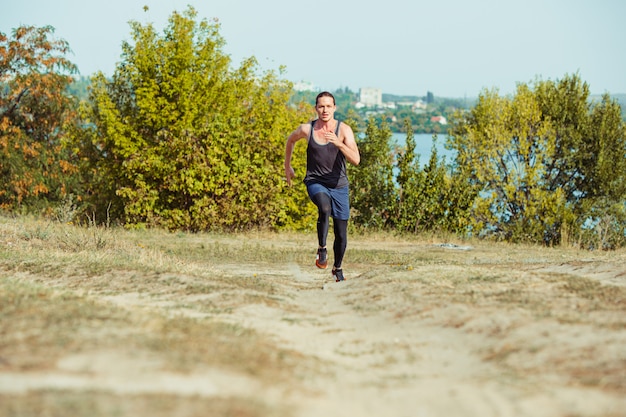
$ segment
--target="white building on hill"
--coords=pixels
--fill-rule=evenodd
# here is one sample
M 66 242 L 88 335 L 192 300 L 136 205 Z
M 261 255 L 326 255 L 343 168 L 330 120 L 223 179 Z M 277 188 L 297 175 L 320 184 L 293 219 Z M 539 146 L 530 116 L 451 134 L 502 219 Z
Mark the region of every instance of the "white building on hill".
M 294 90 L 299 92 L 306 91 L 317 91 L 317 89 L 313 83 L 305 81 L 301 81 L 299 82 L 295 82 L 293 85 Z
M 377 88 L 360 88 L 359 95 L 359 103 L 365 107 L 378 107 L 382 106 L 382 90 Z

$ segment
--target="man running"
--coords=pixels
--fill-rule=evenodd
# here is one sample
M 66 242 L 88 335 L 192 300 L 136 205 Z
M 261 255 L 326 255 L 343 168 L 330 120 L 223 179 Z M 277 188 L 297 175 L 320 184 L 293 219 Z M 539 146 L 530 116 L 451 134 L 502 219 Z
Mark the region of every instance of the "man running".
M 318 237 L 318 250 L 315 264 L 319 268 L 326 269 L 328 264 L 326 243 L 329 226 L 329 218 L 333 217 L 334 241 L 333 247 L 334 257 L 332 274 L 336 282 L 344 280 L 342 262 L 347 246 L 347 226 L 350 212 L 349 197 L 349 183 L 346 171 L 346 161 L 356 166 L 360 163 L 360 156 L 354 134 L 350 126 L 335 119 L 336 104 L 334 96 L 329 92 L 321 92 L 316 98 L 315 108 L 318 118 L 309 123 L 302 124 L 287 137 L 285 152 L 285 176 L 290 187 L 295 174 L 291 164 L 291 160 L 295 143 L 301 139 L 307 139 L 307 167 L 304 181 L 309 196 L 318 209 L 317 233 Z

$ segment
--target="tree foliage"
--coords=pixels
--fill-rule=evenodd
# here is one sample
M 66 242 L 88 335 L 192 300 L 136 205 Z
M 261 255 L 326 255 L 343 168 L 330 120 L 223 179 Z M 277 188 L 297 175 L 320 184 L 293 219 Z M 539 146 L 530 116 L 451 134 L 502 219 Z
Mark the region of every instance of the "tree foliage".
M 394 229 L 401 232 L 418 233 L 428 231 L 447 232 L 465 234 L 468 229 L 470 210 L 476 195 L 475 188 L 458 173 L 447 166 L 445 159 L 440 159 L 438 154 L 435 135 L 429 161 L 423 169 L 419 164 L 419 159 L 415 152 L 416 147 L 410 119 L 405 120 L 406 138 L 406 146 L 399 150 L 396 159 L 390 142 L 391 136 L 388 124 L 384 121 L 379 122 L 374 118 L 369 118 L 365 133 L 359 141 L 361 156 L 361 164 L 351 174 L 354 216 L 355 224 L 366 229 Z
M 53 204 L 62 200 L 71 192 L 77 192 L 76 158 L 65 145 L 67 126 L 76 123 L 75 100 L 65 92 L 73 79 L 71 75 L 76 72 L 76 68 L 66 57 L 70 50 L 67 42 L 52 38 L 54 30 L 49 26 L 38 28 L 31 26 L 23 26 L 14 30 L 11 37 L 0 32 L 0 175 L 2 179 L 0 187 L 0 208 L 16 210 L 31 210 L 37 208 L 48 208 Z
M 457 152 L 456 164 L 463 173 L 481 192 L 473 209 L 472 231 L 477 234 L 515 241 L 542 242 L 549 245 L 560 243 L 565 234 L 568 238 L 581 239 L 585 228 L 608 213 L 607 206 L 622 214 L 624 210 L 626 170 L 626 143 L 619 105 L 605 95 L 600 103 L 590 103 L 588 86 L 575 74 L 556 81 L 538 81 L 533 85 L 519 84 L 514 97 L 502 97 L 495 91 L 486 90 L 481 94 L 475 107 L 468 114 L 458 117 L 449 133 L 449 146 Z
M 417 208 L 421 197 L 420 186 L 423 181 L 419 164 L 418 156 L 415 152 L 416 146 L 412 125 L 409 119 L 405 119 L 404 123 L 406 132 L 405 148 L 398 154 L 397 161 L 398 172 L 397 176 L 398 190 L 398 227 L 406 231 L 416 232 L 421 221 L 421 217 Z
M 92 79 L 91 106 L 85 109 L 86 127 L 81 140 L 82 151 L 88 161 L 84 170 L 93 174 L 93 204 L 101 210 L 108 205 L 129 224 L 161 225 L 171 229 L 205 230 L 212 229 L 239 229 L 280 224 L 291 216 L 282 171 L 284 140 L 289 130 L 303 118 L 303 111 L 286 106 L 292 89 L 290 83 L 280 80 L 274 72 L 259 73 L 255 58 L 246 59 L 238 69 L 232 70 L 230 59 L 223 51 L 224 41 L 220 34 L 218 21 L 196 21 L 196 11 L 190 7 L 183 13 L 173 12 L 162 35 L 150 24 L 131 23 L 133 44 L 124 42 L 122 59 L 110 81 L 100 73 Z
M 359 167 L 351 171 L 352 206 L 354 213 L 354 220 L 357 225 L 368 228 L 379 229 L 393 225 L 396 208 L 397 196 L 395 186 L 393 182 L 394 178 L 393 169 L 394 163 L 390 140 L 391 132 L 385 120 L 379 126 L 374 119 L 368 119 L 364 137 L 357 140 L 360 152 L 361 160 Z
M 399 199 L 398 204 L 397 228 L 403 231 L 414 233 L 429 231 L 452 232 L 462 235 L 466 232 L 469 221 L 469 210 L 474 200 L 476 194 L 470 184 L 463 180 L 463 177 L 447 167 L 444 159 L 439 159 L 436 143 L 437 137 L 433 136 L 433 144 L 429 161 L 424 168 L 420 168 L 415 150 L 416 146 L 410 121 L 408 118 L 405 122 L 406 135 L 406 146 L 398 155 L 398 171 L 397 178 Z
M 10 36 L 0 34 L 0 209 L 29 210 L 60 205 L 73 195 L 86 198 L 92 211 L 134 226 L 144 225 L 186 230 L 237 230 L 255 228 L 314 229 L 316 212 L 301 181 L 289 189 L 283 177 L 284 140 L 297 124 L 308 122 L 315 114 L 311 105 L 295 100 L 291 84 L 272 71 L 261 72 L 253 56 L 233 69 L 217 21 L 196 20 L 196 11 L 190 6 L 184 13 L 173 12 L 162 34 L 150 24 L 131 23 L 132 42 L 122 44 L 122 58 L 111 79 L 98 72 L 89 82 L 89 97 L 77 112 L 77 99 L 68 92 L 84 90 L 87 84 L 70 89 L 76 68 L 65 56 L 70 50 L 66 41 L 52 39 L 53 28 L 19 27 Z M 393 154 L 389 120 L 373 116 L 365 122 L 348 108 L 345 122 L 354 129 L 361 155 L 361 165 L 349 168 L 354 224 L 367 229 L 393 229 L 413 233 L 427 231 L 449 232 L 516 241 L 540 242 L 547 245 L 575 242 L 584 247 L 608 249 L 626 245 L 626 129 L 620 105 L 607 94 L 591 101 L 588 85 L 575 74 L 559 80 L 519 84 L 513 97 L 500 96 L 496 90 L 483 90 L 474 107 L 451 118 L 447 146 L 456 152 L 452 165 L 438 157 L 435 135 L 429 162 L 422 169 L 415 154 L 414 119 L 405 118 L 406 147 Z M 291 164 L 302 177 L 306 167 L 305 146 L 297 146 Z M 342 91 L 345 108 L 355 94 Z

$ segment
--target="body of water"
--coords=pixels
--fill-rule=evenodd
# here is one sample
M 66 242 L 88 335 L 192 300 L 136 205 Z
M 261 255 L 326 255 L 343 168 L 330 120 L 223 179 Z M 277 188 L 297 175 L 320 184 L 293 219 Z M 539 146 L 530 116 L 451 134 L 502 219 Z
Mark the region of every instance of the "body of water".
M 419 156 L 419 162 L 422 167 L 427 164 L 430 158 L 433 144 L 433 134 L 414 134 L 414 137 L 416 145 L 415 153 Z M 454 151 L 445 149 L 444 145 L 447 138 L 446 134 L 438 134 L 436 144 L 439 160 L 444 156 L 446 157 L 446 163 L 452 162 L 454 155 Z M 405 146 L 406 138 L 406 133 L 392 133 L 392 142 L 400 146 Z

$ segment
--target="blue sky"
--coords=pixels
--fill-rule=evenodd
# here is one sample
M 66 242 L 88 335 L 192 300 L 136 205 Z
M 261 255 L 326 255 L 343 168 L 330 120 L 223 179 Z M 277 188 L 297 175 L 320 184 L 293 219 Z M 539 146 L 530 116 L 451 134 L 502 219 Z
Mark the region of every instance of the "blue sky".
M 150 22 L 161 32 L 173 10 L 184 11 L 190 4 L 197 10 L 199 19 L 219 19 L 226 52 L 236 67 L 242 58 L 256 56 L 262 69 L 276 69 L 281 65 L 286 66 L 285 78 L 295 82 L 306 81 L 321 89 L 375 87 L 392 94 L 425 95 L 428 90 L 442 97 L 474 97 L 484 88 L 498 88 L 501 94 L 513 93 L 518 82 L 528 83 L 538 78 L 555 80 L 577 72 L 590 86 L 592 94 L 626 93 L 626 0 L 527 0 L 523 2 L 502 0 L 391 0 L 376 2 L 357 0 L 319 0 L 311 2 L 288 0 L 105 0 L 0 0 L 0 31 L 8 34 L 19 25 L 53 25 L 57 37 L 68 41 L 74 53 L 70 57 L 84 76 L 99 70 L 110 76 L 120 58 L 121 42 L 130 39 L 129 21 Z

